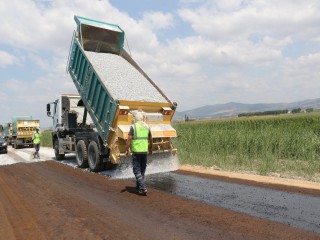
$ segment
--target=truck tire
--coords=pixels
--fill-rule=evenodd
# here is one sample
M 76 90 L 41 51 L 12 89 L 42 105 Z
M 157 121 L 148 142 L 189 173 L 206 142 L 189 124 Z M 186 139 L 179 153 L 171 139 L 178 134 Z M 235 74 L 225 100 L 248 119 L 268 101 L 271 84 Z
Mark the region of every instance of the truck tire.
M 54 149 L 56 160 L 60 161 L 64 159 L 65 158 L 65 154 L 59 154 L 59 144 L 58 139 L 55 139 L 54 142 Z
M 98 171 L 102 170 L 103 164 L 103 160 L 101 156 L 100 158 L 99 149 L 97 144 L 95 141 L 91 141 L 88 147 L 88 161 L 90 170 L 94 172 L 98 172 Z
M 82 140 L 79 140 L 76 146 L 76 158 L 78 167 L 83 168 L 87 168 L 88 166 L 88 155 L 86 143 Z

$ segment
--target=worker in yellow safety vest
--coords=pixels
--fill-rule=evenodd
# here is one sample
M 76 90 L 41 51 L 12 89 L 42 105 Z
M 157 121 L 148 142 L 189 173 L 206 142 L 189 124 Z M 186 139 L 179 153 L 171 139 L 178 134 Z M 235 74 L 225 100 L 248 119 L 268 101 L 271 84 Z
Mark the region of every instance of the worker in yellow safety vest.
M 32 141 L 33 139 L 33 144 L 35 149 L 35 153 L 33 155 L 34 158 L 40 158 L 39 154 L 40 146 L 40 138 L 39 127 L 36 127 L 36 131 L 33 134 Z
M 147 162 L 147 156 L 148 152 L 151 153 L 152 145 L 151 130 L 150 132 L 149 126 L 145 122 L 147 117 L 141 112 L 137 112 L 135 115 L 135 123 L 132 125 L 128 134 L 128 138 L 126 144 L 126 155 L 129 156 L 129 148 L 131 148 L 132 156 L 133 173 L 134 173 L 136 180 L 136 187 L 138 194 L 143 195 L 147 195 L 147 189 L 145 185 L 144 179 L 146 170 Z

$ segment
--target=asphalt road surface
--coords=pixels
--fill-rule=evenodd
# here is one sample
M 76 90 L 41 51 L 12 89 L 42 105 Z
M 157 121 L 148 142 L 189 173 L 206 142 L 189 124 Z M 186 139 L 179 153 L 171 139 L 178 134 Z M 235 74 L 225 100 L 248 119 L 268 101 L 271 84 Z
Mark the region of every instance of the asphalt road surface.
M 147 176 L 148 196 L 144 197 L 136 194 L 134 187 L 135 183 L 133 179 L 116 179 L 105 174 L 97 174 L 75 168 L 72 159 L 63 163 L 56 162 L 46 149 L 42 149 L 42 153 L 40 160 L 32 160 L 31 155 L 31 149 L 25 149 L 13 150 L 9 149 L 9 153 L 0 155 L 0 200 L 0 239 L 187 239 L 320 239 L 319 222 L 320 191 L 309 192 L 298 189 L 281 187 L 277 189 L 271 187 L 252 185 L 248 182 L 227 182 L 222 179 L 215 179 L 206 175 L 179 171 L 170 173 L 151 175 Z

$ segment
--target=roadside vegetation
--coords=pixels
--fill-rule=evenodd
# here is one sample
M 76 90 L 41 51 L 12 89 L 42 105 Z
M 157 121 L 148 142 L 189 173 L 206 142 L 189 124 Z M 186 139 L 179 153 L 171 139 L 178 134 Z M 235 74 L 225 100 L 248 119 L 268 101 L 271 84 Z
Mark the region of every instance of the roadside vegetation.
M 177 130 L 178 136 L 175 143 L 178 149 L 180 163 L 215 168 L 223 170 L 247 172 L 254 172 L 261 175 L 273 175 L 301 177 L 310 180 L 315 179 L 319 179 L 320 167 L 320 112 L 314 113 L 257 117 L 245 117 L 233 119 L 229 119 L 205 121 L 196 121 L 185 123 L 174 124 L 175 129 Z
M 186 164 L 207 167 L 229 171 L 244 172 L 250 172 L 262 175 L 272 175 L 288 177 L 299 177 L 310 180 L 320 180 L 320 112 L 314 112 L 314 113 L 272 116 L 250 117 L 204 121 L 195 121 L 184 123 L 175 123 L 173 127 L 177 130 L 178 136 L 175 140 L 175 144 L 178 149 L 180 164 Z M 51 131 L 46 131 L 42 133 L 41 146 L 52 147 Z
M 48 147 L 52 147 L 52 132 L 50 131 L 43 131 L 41 134 L 41 146 Z

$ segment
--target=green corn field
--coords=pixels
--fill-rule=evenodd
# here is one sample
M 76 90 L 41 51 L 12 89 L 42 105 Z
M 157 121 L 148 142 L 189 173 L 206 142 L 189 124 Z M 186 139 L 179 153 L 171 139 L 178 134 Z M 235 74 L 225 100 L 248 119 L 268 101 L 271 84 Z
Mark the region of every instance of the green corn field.
M 311 179 L 319 176 L 320 170 L 320 113 L 313 113 L 311 114 L 295 114 L 266 117 L 257 117 L 202 121 L 196 121 L 185 123 L 177 123 L 173 125 L 177 131 L 178 136 L 175 142 L 178 149 L 179 160 L 181 164 L 187 164 L 218 168 L 224 170 L 255 172 L 259 174 L 266 175 L 273 173 L 279 173 L 282 175 L 293 175 Z
M 313 113 L 311 114 L 301 114 L 265 117 L 257 117 L 229 119 L 205 121 L 196 121 L 185 123 L 176 123 L 173 125 L 177 132 L 178 136 L 174 142 L 178 150 L 180 164 L 186 164 L 217 168 L 223 170 L 247 172 L 252 172 L 263 175 L 268 175 L 274 173 L 278 175 L 292 177 L 301 177 L 309 180 L 320 179 L 320 113 Z M 51 132 L 47 131 L 42 133 L 41 144 L 43 146 L 52 147 Z
M 48 147 L 52 147 L 52 132 L 50 131 L 45 131 L 41 133 L 41 146 Z

